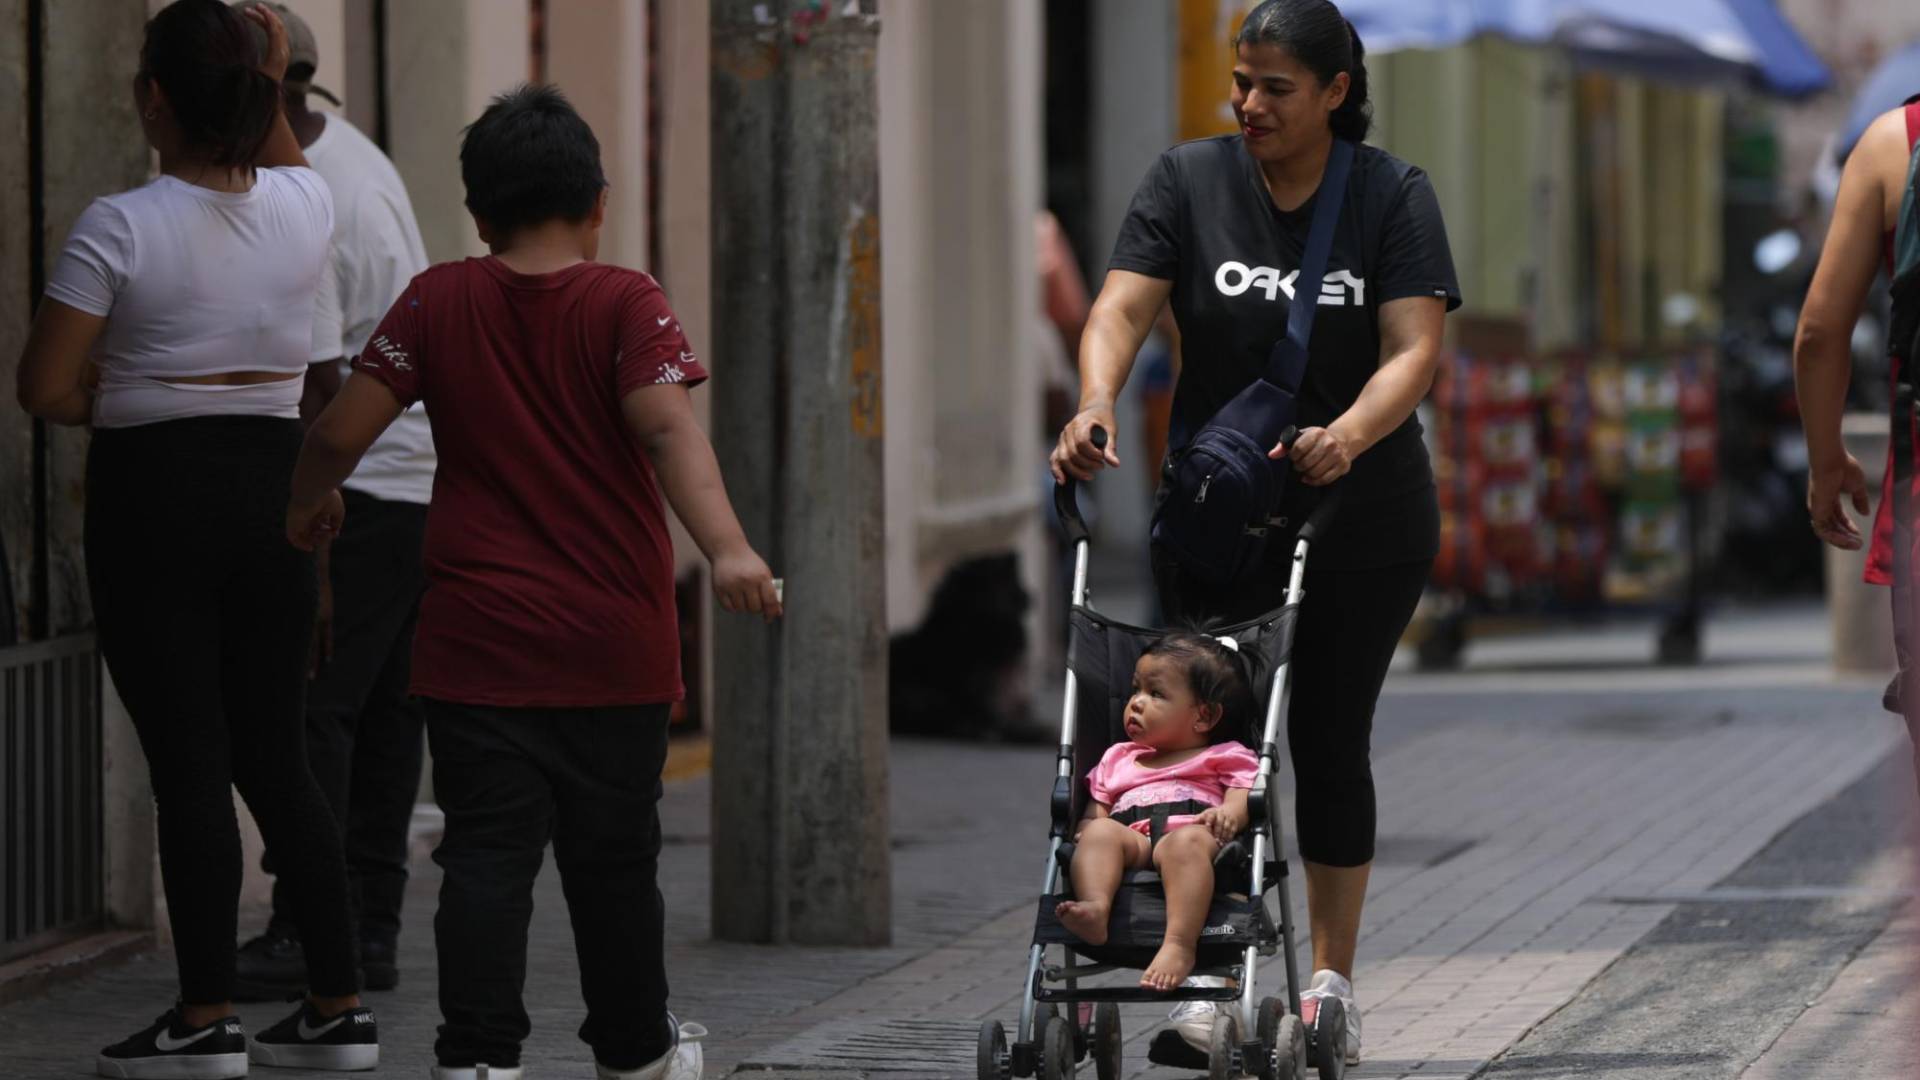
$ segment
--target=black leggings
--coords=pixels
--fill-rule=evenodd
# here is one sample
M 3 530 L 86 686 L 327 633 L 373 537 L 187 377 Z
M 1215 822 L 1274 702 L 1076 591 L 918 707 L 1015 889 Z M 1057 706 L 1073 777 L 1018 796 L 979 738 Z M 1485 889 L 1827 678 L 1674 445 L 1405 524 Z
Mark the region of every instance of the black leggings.
M 156 804 L 161 867 L 175 942 L 182 1002 L 213 1005 L 231 999 L 242 853 L 231 791 L 237 786 L 276 855 L 278 870 L 292 885 L 313 993 L 338 997 L 358 990 L 342 845 L 324 795 L 307 763 L 303 712 L 305 670 L 316 601 L 313 558 L 293 548 L 284 537 L 285 502 L 302 435 L 297 421 L 258 417 L 210 417 L 96 431 L 89 454 L 85 548 L 101 651 L 148 759 Z
M 1303 586 L 1306 594 L 1294 635 L 1287 731 L 1296 785 L 1298 842 L 1303 859 L 1326 866 L 1353 867 L 1372 862 L 1375 847 L 1376 799 L 1370 759 L 1371 726 L 1375 707 L 1398 642 L 1408 624 L 1428 580 L 1432 560 L 1361 570 L 1317 568 L 1310 556 Z M 1190 580 L 1155 551 L 1154 572 L 1165 617 L 1173 625 L 1212 618 L 1231 623 L 1254 618 L 1283 604 L 1290 563 L 1276 560 L 1258 580 L 1232 589 L 1208 589 Z M 1260 716 L 1250 721 L 1257 739 Z

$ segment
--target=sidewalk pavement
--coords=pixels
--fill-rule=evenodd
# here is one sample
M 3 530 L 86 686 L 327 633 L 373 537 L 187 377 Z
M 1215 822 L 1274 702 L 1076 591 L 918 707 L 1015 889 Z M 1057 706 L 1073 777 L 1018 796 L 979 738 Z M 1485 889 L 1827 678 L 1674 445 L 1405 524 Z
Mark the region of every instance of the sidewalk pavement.
M 1920 994 L 1915 994 L 1916 956 L 1920 956 L 1920 913 L 1910 908 L 1845 967 L 1840 976 L 1754 1063 L 1741 1080 L 1797 1080 L 1812 1076 L 1847 1076 L 1906 1080 L 1918 1074 L 1916 1043 L 1920 1038 Z
M 1782 829 L 1860 777 L 1906 739 L 1896 720 L 1880 713 L 1871 681 L 1834 682 L 1808 645 L 1823 638 L 1817 613 L 1718 622 L 1709 632 L 1707 667 L 1661 671 L 1644 665 L 1651 638 L 1612 630 L 1552 638 L 1532 648 L 1512 642 L 1474 654 L 1462 676 L 1395 675 L 1379 708 L 1375 739 L 1381 837 L 1356 980 L 1366 1019 L 1366 1061 L 1355 1077 L 1469 1077 L 1566 1002 L 1686 898 L 1711 889 Z M 705 777 L 669 783 L 663 813 L 669 843 L 662 863 L 676 1012 L 709 1026 L 708 1076 L 776 1069 L 790 1077 L 972 1077 L 975 1029 L 983 1017 L 1014 1018 L 1045 850 L 1048 747 L 896 741 L 893 754 L 895 944 L 885 949 L 747 947 L 711 941 L 709 899 L 711 790 Z M 0 1012 L 0 1077 L 86 1076 L 94 1049 L 158 1014 L 171 996 L 171 961 L 155 955 Z M 530 1077 L 591 1076 L 590 1055 L 572 1034 L 580 1019 L 575 965 L 557 879 L 549 870 L 538 883 L 527 995 L 535 1029 L 526 1053 Z M 421 861 L 409 894 L 401 990 L 371 998 L 382 1020 L 384 1072 L 424 1077 L 436 1021 L 430 918 L 438 872 Z M 1849 967 L 1816 1006 L 1783 1030 L 1768 1056 L 1793 1069 L 1865 1009 L 1912 1009 L 1885 974 L 1914 931 L 1905 923 Z M 1128 1076 L 1173 1075 L 1143 1068 L 1145 1046 L 1164 1010 L 1123 1006 Z M 246 1006 L 242 1018 L 256 1031 L 282 1014 L 281 1006 Z M 1263 993 L 1283 976 L 1276 960 L 1261 969 Z

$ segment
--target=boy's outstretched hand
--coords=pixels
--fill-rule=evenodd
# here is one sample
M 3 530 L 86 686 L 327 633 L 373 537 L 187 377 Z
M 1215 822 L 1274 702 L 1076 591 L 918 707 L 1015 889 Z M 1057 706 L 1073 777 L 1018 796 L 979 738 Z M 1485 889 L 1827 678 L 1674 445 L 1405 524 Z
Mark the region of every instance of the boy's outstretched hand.
M 714 590 L 723 609 L 729 612 L 760 614 L 769 624 L 783 614 L 783 603 L 768 565 L 749 547 L 743 545 L 714 557 L 712 564 Z

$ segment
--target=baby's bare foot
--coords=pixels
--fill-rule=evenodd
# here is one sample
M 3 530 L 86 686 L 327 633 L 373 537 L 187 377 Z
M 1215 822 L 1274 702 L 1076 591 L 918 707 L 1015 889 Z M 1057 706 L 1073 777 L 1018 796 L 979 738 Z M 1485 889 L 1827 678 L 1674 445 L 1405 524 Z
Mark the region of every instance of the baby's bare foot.
M 1084 942 L 1091 945 L 1104 945 L 1108 938 L 1108 925 L 1110 905 L 1084 901 L 1067 901 L 1059 904 L 1056 909 L 1056 914 L 1063 926 Z
M 1140 986 L 1165 991 L 1178 987 L 1188 976 L 1194 968 L 1196 960 L 1195 946 L 1166 941 L 1140 979 Z

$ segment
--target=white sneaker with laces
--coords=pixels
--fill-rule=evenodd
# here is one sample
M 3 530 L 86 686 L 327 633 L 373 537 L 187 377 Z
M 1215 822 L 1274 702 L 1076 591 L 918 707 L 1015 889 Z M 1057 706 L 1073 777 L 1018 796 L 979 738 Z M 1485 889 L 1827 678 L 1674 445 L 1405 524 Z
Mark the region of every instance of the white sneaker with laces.
M 680 1022 L 669 1013 L 669 1020 L 676 1028 L 676 1045 L 658 1060 L 633 1070 L 615 1070 L 596 1063 L 598 1080 L 700 1080 L 703 1069 L 703 1052 L 699 1042 L 709 1034 L 703 1025 L 690 1022 Z
M 1310 987 L 1301 993 L 1302 1020 L 1310 1030 L 1317 1016 L 1320 1000 L 1337 997 L 1345 1008 L 1346 1034 L 1343 1047 L 1345 1062 L 1349 1066 L 1359 1064 L 1361 1056 L 1361 1017 L 1350 980 L 1331 969 L 1321 969 L 1315 973 Z
M 1169 1015 L 1169 1024 L 1191 1046 L 1205 1054 L 1209 1049 L 1213 1022 L 1219 1008 L 1219 1003 L 1206 1001 L 1185 1001 L 1177 1003 Z M 1226 978 L 1217 976 L 1191 976 L 1182 982 L 1183 987 L 1224 987 L 1230 984 Z

